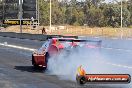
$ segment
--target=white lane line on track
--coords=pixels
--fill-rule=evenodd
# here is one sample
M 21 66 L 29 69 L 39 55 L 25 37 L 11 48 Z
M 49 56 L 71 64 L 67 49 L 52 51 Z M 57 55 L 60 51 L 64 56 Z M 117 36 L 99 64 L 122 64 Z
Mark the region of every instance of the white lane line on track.
M 1 46 L 4 46 L 13 48 L 25 50 L 34 51 L 36 49 L 24 47 L 20 46 L 12 45 L 5 43 L 0 43 Z
M 101 38 L 99 37 L 93 37 L 97 39 L 97 38 Z
M 132 52 L 132 50 L 126 49 L 116 48 L 112 48 L 108 47 L 110 48 L 104 47 L 100 47 L 103 49 L 113 50 L 122 51 L 128 52 Z
M 119 39 L 114 37 L 110 39 L 116 40 Z
M 107 39 L 118 40 L 128 40 L 132 41 L 132 38 L 124 38 L 122 39 L 118 37 L 110 37 L 112 38 L 100 36 L 95 36 L 97 37 L 91 37 L 92 38 L 98 39 L 101 38 L 105 38 L 103 39 L 107 38 L 105 39 L 109 38 Z M 90 37 L 82 36 L 77 36 L 80 38 L 86 38 L 84 39 L 90 38 Z
M 132 69 L 132 66 L 123 65 L 119 64 L 112 63 L 108 62 L 98 61 L 96 61 L 102 63 L 103 64 L 112 65 L 113 66 L 125 68 L 130 69 Z
M 3 43 L 0 43 L 1 46 L 4 46 L 14 48 L 26 50 L 33 51 L 36 49 L 30 48 L 19 46 L 7 44 L 7 42 Z M 117 48 L 104 47 L 101 47 L 102 49 L 115 50 L 128 52 L 132 52 L 132 50 L 125 49 Z
M 128 38 L 127 40 L 132 40 L 132 38 Z

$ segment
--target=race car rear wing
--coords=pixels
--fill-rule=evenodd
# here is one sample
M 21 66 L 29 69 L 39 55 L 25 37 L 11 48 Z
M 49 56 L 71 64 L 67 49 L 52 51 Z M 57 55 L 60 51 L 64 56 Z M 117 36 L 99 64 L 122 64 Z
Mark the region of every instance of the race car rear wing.
M 64 39 L 62 38 L 61 40 L 61 38 L 57 40 L 61 41 L 74 42 L 102 42 L 102 40 L 96 40 L 98 41 L 94 40 L 88 40 L 76 39 Z
M 86 42 L 93 43 L 97 43 L 98 46 L 101 46 L 102 42 L 102 40 L 90 40 L 78 39 L 65 39 L 61 38 L 63 39 L 58 39 L 58 41 L 73 42 Z
M 77 40 L 78 36 L 69 36 L 57 35 L 50 35 L 46 38 L 48 39 L 57 38 L 76 38 Z

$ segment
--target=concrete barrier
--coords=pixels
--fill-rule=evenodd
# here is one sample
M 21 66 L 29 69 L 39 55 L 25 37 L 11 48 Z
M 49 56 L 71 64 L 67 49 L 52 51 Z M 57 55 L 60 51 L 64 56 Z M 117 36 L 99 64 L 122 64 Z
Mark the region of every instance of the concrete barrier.
M 26 39 L 35 40 L 44 41 L 51 37 L 59 37 L 72 38 L 78 38 L 78 36 L 70 36 L 56 35 L 49 35 L 35 34 L 21 33 L 7 32 L 0 32 L 0 36 L 14 38 L 22 39 Z

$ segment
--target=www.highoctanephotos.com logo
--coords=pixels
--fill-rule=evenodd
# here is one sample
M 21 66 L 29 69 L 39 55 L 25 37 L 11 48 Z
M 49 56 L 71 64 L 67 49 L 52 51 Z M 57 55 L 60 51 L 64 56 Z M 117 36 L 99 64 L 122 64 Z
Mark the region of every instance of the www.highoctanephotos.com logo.
M 131 76 L 128 74 L 87 74 L 83 68 L 81 67 L 83 66 L 79 66 L 77 70 L 76 79 L 77 83 L 82 85 L 83 84 L 88 83 L 93 84 L 91 83 L 97 84 L 95 83 L 100 84 L 127 84 L 131 82 Z
M 128 74 L 86 74 L 84 75 L 77 75 L 76 77 L 77 83 L 82 84 L 88 83 L 93 84 L 127 84 L 131 82 L 131 76 Z

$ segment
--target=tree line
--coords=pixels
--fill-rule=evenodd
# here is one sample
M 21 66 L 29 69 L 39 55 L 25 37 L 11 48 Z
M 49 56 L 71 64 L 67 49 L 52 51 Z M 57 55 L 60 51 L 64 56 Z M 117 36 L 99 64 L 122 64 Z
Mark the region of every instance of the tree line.
M 70 0 L 52 0 L 52 25 L 74 25 L 81 26 L 86 25 L 90 27 L 120 27 L 121 23 L 121 2 L 117 2 L 109 3 L 104 2 L 104 0 Z M 123 10 L 122 8 L 123 14 L 122 12 L 123 20 L 123 27 L 128 27 L 132 25 L 132 0 L 127 0 L 129 1 L 123 1 Z M 39 0 L 40 18 L 40 23 L 43 25 L 49 25 L 49 14 L 50 4 L 49 0 Z

